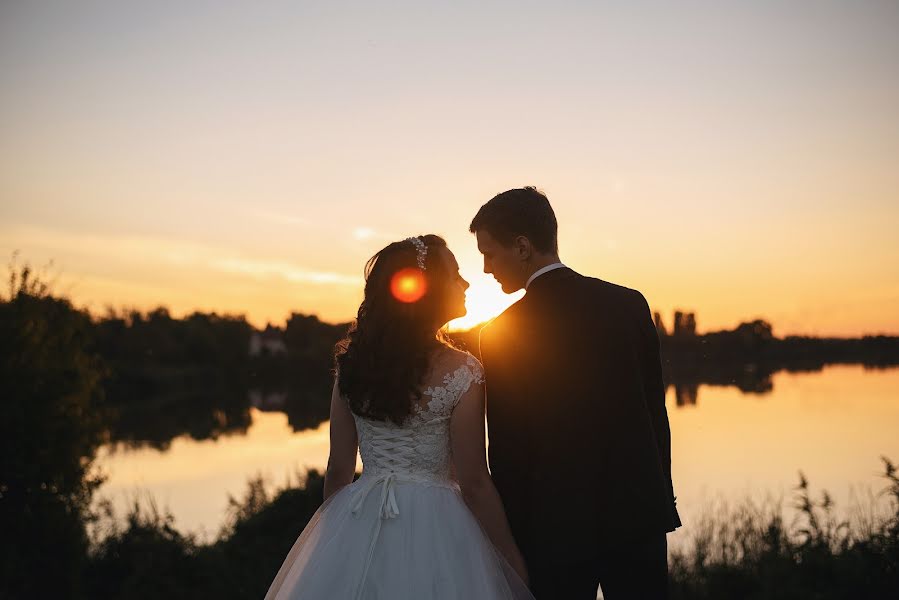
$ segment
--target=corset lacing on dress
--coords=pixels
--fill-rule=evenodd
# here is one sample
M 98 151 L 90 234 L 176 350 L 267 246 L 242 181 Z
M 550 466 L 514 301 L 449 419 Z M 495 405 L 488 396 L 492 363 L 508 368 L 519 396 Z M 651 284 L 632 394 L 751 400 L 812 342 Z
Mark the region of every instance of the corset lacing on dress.
M 349 507 L 354 517 L 359 518 L 367 496 L 380 485 L 378 516 L 375 524 L 356 598 L 361 595 L 383 521 L 400 516 L 400 508 L 396 499 L 395 487 L 398 482 L 410 482 L 458 489 L 458 484 L 452 480 L 449 429 L 450 416 L 461 395 L 467 390 L 472 382 L 483 383 L 483 374 L 479 363 L 469 355 L 468 359 L 452 373 L 444 376 L 444 386 L 429 387 L 422 393 L 432 398 L 424 407 L 417 407 L 403 426 L 387 422 L 369 420 L 354 414 L 364 469 Z

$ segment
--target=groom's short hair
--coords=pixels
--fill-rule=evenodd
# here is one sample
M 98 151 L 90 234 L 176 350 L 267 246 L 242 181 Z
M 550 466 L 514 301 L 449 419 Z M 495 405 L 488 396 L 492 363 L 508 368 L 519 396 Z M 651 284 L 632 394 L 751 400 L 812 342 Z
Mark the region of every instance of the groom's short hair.
M 470 232 L 474 233 L 479 230 L 485 230 L 498 242 L 504 246 L 510 246 L 518 235 L 527 237 L 535 248 L 542 253 L 558 253 L 557 233 L 558 227 L 555 215 L 546 195 L 533 186 L 528 187 L 513 189 L 498 194 L 480 208 L 470 225 Z

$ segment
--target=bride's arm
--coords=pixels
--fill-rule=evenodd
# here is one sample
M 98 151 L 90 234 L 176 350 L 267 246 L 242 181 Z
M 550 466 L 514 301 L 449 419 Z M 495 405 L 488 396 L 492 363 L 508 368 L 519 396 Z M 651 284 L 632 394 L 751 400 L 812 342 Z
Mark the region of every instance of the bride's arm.
M 353 481 L 355 470 L 358 445 L 357 433 L 354 419 L 345 399 L 341 397 L 338 385 L 338 379 L 335 375 L 335 380 L 331 398 L 330 417 L 330 451 L 324 485 L 324 500 L 326 500 L 338 490 Z
M 513 538 L 501 500 L 491 478 L 486 464 L 485 413 L 484 386 L 473 381 L 468 390 L 462 395 L 451 417 L 451 438 L 453 462 L 464 500 L 483 528 L 492 542 L 524 581 L 529 581 L 524 560 Z

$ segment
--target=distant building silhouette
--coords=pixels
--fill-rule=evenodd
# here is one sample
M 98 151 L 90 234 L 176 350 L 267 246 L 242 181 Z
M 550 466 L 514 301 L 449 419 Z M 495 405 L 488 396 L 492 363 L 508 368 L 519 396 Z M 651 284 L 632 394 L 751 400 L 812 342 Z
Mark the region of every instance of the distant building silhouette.
M 250 405 L 258 409 L 263 412 L 284 411 L 288 399 L 288 395 L 285 391 L 270 392 L 266 393 L 259 389 L 253 389 L 248 391 L 248 398 Z
M 697 404 L 698 390 L 698 384 L 692 383 L 688 384 L 675 384 L 675 394 L 676 406 L 680 407 L 689 406 L 694 406 Z
M 677 337 L 681 337 L 696 336 L 696 324 L 695 313 L 687 313 L 680 311 L 676 311 L 674 314 L 674 324 L 673 335 Z
M 250 338 L 249 347 L 249 356 L 256 356 L 264 354 L 275 356 L 274 355 L 287 354 L 287 347 L 284 340 L 284 335 L 281 329 L 268 324 L 263 332 L 254 331 Z

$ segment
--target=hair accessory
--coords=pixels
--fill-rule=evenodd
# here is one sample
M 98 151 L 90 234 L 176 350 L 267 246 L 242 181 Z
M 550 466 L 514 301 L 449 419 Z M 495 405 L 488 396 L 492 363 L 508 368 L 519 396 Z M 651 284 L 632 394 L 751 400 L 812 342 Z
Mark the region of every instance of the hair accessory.
M 427 247 L 420 237 L 410 237 L 405 240 L 411 242 L 416 249 L 417 253 L 417 262 L 418 266 L 421 270 L 425 270 L 425 260 L 427 253 Z

